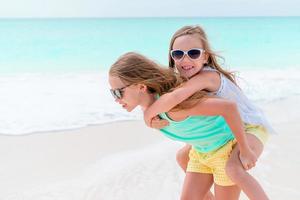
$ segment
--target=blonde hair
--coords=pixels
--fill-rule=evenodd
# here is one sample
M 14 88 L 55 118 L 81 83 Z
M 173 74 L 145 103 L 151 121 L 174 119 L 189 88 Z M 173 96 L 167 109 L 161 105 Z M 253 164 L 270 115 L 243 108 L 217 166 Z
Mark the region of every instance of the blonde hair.
M 176 31 L 171 39 L 169 49 L 170 53 L 172 49 L 173 51 L 173 45 L 176 39 L 179 37 L 187 35 L 193 35 L 201 40 L 202 44 L 203 44 L 203 48 L 208 56 L 207 64 L 206 65 L 214 67 L 217 70 L 224 75 L 230 80 L 236 84 L 234 73 L 232 72 L 227 71 L 221 68 L 221 67 L 218 63 L 216 57 L 221 57 L 215 53 L 211 48 L 208 41 L 205 31 L 199 26 L 185 26 Z M 169 52 L 169 67 L 173 69 L 175 68 L 175 64 L 173 59 L 172 58 Z
M 130 52 L 121 56 L 111 67 L 109 71 L 109 75 L 117 77 L 121 79 L 124 83 L 129 84 L 142 84 L 146 85 L 149 93 L 155 93 L 160 96 L 164 94 L 172 91 L 176 88 L 181 86 L 187 79 L 181 76 L 177 73 L 170 69 L 165 67 L 162 67 L 153 61 L 142 55 L 134 52 Z M 194 106 L 201 99 L 206 96 L 206 92 L 202 91 L 199 91 L 186 100 L 176 106 L 171 110 L 173 111 L 190 108 Z

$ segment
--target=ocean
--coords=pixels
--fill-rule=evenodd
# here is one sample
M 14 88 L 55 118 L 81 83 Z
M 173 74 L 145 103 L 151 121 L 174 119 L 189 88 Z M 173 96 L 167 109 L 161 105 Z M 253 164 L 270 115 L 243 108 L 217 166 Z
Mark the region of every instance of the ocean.
M 115 103 L 109 92 L 107 77 L 109 66 L 122 54 L 129 51 L 139 52 L 166 66 L 168 62 L 168 47 L 171 36 L 176 30 L 185 25 L 201 25 L 206 31 L 212 48 L 224 58 L 221 62 L 224 68 L 238 72 L 240 86 L 251 100 L 257 103 L 278 101 L 291 96 L 300 95 L 300 90 L 297 86 L 300 81 L 300 65 L 297 61 L 300 56 L 300 17 L 217 17 L 215 18 L 110 18 L 72 19 L 0 19 L 0 134 L 20 135 L 57 130 L 71 129 L 121 120 L 142 119 L 139 109 L 132 113 L 128 113 Z

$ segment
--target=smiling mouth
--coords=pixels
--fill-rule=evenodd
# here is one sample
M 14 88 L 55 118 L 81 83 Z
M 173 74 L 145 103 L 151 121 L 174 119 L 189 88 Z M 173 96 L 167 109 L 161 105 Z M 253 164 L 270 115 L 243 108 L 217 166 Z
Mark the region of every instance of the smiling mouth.
M 190 70 L 196 67 L 192 66 L 182 66 L 181 68 L 184 70 Z

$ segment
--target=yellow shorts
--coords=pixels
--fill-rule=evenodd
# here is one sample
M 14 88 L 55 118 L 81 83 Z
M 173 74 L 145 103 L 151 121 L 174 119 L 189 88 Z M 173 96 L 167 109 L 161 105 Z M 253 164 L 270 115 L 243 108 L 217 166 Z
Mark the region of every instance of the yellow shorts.
M 192 148 L 189 153 L 189 160 L 187 168 L 187 172 L 204 173 L 212 174 L 214 179 L 214 183 L 218 185 L 224 186 L 228 186 L 235 185 L 230 179 L 227 175 L 225 171 L 226 164 L 234 147 L 236 143 L 236 139 L 230 141 L 218 149 L 207 153 L 203 153 L 199 152 Z M 245 132 L 251 134 L 255 135 L 264 145 L 268 138 L 268 134 L 265 128 L 261 126 L 257 125 L 245 124 Z
M 265 128 L 263 126 L 259 125 L 254 125 L 245 123 L 244 125 L 245 131 L 246 133 L 251 134 L 257 137 L 263 144 L 264 146 L 267 141 L 269 136 L 269 134 Z

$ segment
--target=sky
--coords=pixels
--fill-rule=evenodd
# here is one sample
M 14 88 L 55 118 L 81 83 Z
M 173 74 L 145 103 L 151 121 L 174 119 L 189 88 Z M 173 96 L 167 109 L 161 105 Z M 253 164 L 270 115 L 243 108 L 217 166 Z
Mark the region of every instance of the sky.
M 28 18 L 71 17 L 185 17 L 194 17 L 231 16 L 300 16 L 300 0 L 214 0 L 0 0 L 0 18 Z

